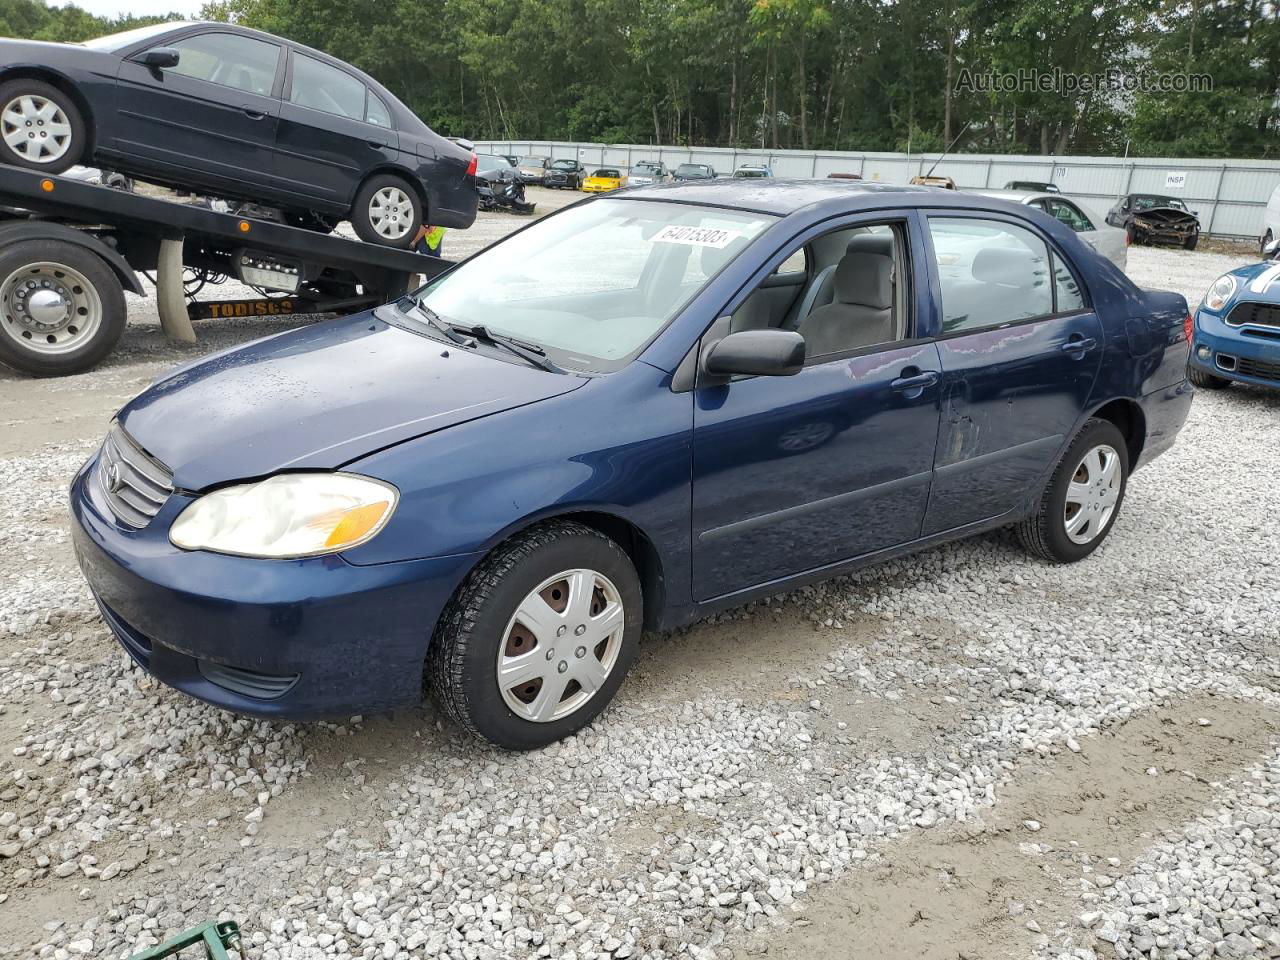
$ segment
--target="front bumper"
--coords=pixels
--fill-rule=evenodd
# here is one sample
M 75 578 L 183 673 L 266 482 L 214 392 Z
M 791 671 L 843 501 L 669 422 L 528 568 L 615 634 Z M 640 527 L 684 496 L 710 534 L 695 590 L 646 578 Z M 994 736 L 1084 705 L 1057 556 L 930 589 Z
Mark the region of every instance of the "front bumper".
M 75 478 L 70 491 L 73 543 L 78 561 L 109 626 L 131 657 L 158 680 L 187 694 L 236 713 L 291 719 L 335 717 L 420 704 L 426 648 L 441 610 L 476 558 L 470 555 L 356 567 L 337 555 L 293 560 L 263 560 L 176 549 L 168 542 L 167 530 L 191 498 L 175 493 L 147 526 L 137 532 L 117 525 L 90 500 L 86 485 L 97 460 L 95 456 Z
M 1273 388 L 1280 388 L 1280 329 L 1228 326 L 1220 316 L 1201 310 L 1196 312 L 1190 362 L 1198 369 L 1218 377 L 1238 382 Z

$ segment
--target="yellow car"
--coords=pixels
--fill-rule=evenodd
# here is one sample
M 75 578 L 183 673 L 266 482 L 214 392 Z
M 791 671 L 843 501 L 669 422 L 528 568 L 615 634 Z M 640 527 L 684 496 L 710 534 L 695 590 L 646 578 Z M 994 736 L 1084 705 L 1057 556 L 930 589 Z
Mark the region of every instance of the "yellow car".
M 620 170 L 616 168 L 602 168 L 596 170 L 582 182 L 582 189 L 586 192 L 592 192 L 596 193 L 607 192 L 618 189 L 624 185 L 625 179 Z

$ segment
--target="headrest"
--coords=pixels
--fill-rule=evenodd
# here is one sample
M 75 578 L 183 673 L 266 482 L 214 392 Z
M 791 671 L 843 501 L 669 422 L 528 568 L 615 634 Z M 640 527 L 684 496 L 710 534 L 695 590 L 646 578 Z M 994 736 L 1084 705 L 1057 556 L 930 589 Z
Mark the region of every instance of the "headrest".
M 1020 287 L 1027 286 L 1034 274 L 1041 272 L 1040 266 L 1043 260 L 1028 249 L 1020 247 L 988 246 L 979 251 L 973 262 L 972 275 L 977 281 Z
M 835 298 L 838 302 L 865 306 L 880 310 L 890 309 L 893 304 L 893 258 L 873 253 L 847 252 L 837 266 L 834 280 Z
M 894 251 L 894 237 L 890 234 L 881 234 L 863 233 L 853 237 L 847 245 L 846 252 L 851 253 L 871 253 L 891 257 Z

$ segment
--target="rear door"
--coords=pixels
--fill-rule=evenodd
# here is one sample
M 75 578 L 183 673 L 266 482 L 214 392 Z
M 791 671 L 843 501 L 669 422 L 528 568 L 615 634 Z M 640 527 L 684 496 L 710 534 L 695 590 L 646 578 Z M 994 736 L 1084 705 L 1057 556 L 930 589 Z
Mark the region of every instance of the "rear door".
M 359 78 L 322 60 L 291 50 L 289 76 L 285 89 L 276 139 L 277 174 L 286 190 L 340 212 L 349 209 L 355 191 L 368 172 L 378 166 L 398 162 L 398 140 L 388 107 Z
M 1063 448 L 1086 406 L 1103 354 L 1103 328 L 1072 265 L 1035 230 L 998 215 L 964 216 L 937 214 L 927 217 L 934 281 L 943 314 L 938 342 L 942 372 L 941 413 L 933 487 L 923 531 L 925 536 L 1006 515 L 1023 503 Z
M 242 195 L 245 183 L 269 186 L 274 166 L 273 155 L 280 101 L 275 94 L 283 74 L 283 49 L 278 43 L 212 29 L 171 42 L 161 41 L 155 45 L 171 47 L 179 51 L 179 64 L 170 68 L 150 68 L 131 58 L 122 61 L 117 77 L 118 120 L 116 146 L 122 153 L 149 161 L 176 175 L 183 171 L 195 172 L 194 181 L 215 188 L 222 183 L 232 195 Z

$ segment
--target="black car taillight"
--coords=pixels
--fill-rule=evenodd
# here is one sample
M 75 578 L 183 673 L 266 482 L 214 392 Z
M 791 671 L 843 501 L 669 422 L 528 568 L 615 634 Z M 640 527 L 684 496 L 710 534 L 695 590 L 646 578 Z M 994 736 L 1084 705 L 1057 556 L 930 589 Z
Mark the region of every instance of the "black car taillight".
M 478 155 L 472 151 L 466 173 L 469 176 L 474 176 L 478 168 Z

